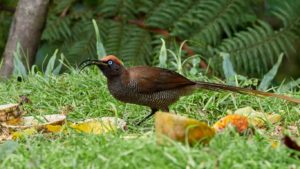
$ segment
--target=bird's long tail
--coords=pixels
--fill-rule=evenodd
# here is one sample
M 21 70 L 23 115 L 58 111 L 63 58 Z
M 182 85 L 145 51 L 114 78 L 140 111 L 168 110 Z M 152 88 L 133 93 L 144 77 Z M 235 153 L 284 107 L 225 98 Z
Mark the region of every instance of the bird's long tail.
M 244 94 L 255 95 L 270 97 L 280 98 L 281 99 L 296 103 L 300 103 L 300 99 L 287 96 L 273 93 L 265 92 L 244 88 L 232 86 L 221 84 L 212 83 L 206 82 L 196 82 L 200 88 L 210 90 L 219 90 L 230 91 Z

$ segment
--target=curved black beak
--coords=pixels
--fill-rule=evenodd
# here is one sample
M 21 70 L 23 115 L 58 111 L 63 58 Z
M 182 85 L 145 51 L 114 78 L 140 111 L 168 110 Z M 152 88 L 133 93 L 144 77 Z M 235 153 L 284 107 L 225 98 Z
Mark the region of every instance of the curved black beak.
M 107 63 L 104 62 L 100 60 L 93 60 L 89 59 L 87 60 L 83 60 L 85 61 L 81 62 L 79 66 L 81 72 L 84 68 L 85 68 L 92 65 L 96 65 L 101 66 L 102 65 L 103 66 L 107 66 Z

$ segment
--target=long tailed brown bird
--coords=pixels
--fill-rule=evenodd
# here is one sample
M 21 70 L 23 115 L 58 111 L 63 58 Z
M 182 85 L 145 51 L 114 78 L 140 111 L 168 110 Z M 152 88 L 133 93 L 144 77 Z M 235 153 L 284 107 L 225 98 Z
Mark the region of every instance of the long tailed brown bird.
M 138 66 L 127 68 L 124 67 L 119 59 L 116 56 L 110 55 L 98 60 L 87 60 L 81 63 L 82 67 L 81 70 L 86 67 L 92 65 L 97 65 L 99 69 L 103 72 L 107 79 L 107 85 L 110 92 L 115 98 L 121 101 L 150 107 L 152 112 L 138 123 L 139 125 L 153 115 L 157 110 L 167 111 L 169 110 L 169 106 L 178 100 L 182 96 L 190 94 L 197 89 L 220 90 L 230 91 L 235 92 L 248 94 L 274 97 L 297 103 L 300 103 L 300 99 L 290 97 L 281 95 L 243 88 L 219 84 L 204 82 L 194 82 L 175 72 L 163 68 L 144 66 Z

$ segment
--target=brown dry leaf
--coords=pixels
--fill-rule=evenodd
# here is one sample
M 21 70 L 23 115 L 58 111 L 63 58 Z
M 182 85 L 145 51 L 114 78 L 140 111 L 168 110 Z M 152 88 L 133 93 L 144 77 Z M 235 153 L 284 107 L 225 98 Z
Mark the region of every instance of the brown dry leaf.
M 242 115 L 248 117 L 249 123 L 253 126 L 260 128 L 262 128 L 266 126 L 266 122 L 273 124 L 274 124 L 281 121 L 282 118 L 281 115 L 277 114 L 269 114 L 257 111 L 256 111 L 251 107 L 246 107 L 238 109 L 233 113 L 235 114 Z
M 23 113 L 24 114 L 21 110 L 19 106 L 19 104 L 7 104 L 3 105 L 0 105 L 0 122 L 3 122 L 13 119 L 20 117 Z
M 192 145 L 200 141 L 204 143 L 207 143 L 215 134 L 215 130 L 209 126 L 205 123 L 197 120 L 184 117 L 169 113 L 159 112 L 157 112 L 155 116 L 155 128 L 157 140 L 157 143 L 162 144 L 166 143 L 165 141 L 167 137 L 173 140 L 178 141 L 184 143 L 187 141 L 190 145 Z
M 20 118 L 15 118 L 17 119 L 13 119 L 6 121 L 6 124 L 11 125 L 16 125 L 20 124 L 22 119 Z
M 12 138 L 12 136 L 10 134 L 9 130 L 7 128 L 1 127 L 1 124 L 0 126 L 0 143 L 4 142 L 5 141 L 13 139 Z
M 126 122 L 123 120 L 118 118 L 112 117 L 103 117 L 101 118 L 89 119 L 82 122 L 75 123 L 70 125 L 70 126 L 78 131 L 87 133 L 96 134 L 101 134 L 109 132 L 115 131 L 118 129 L 126 130 L 127 129 Z
M 217 131 L 222 131 L 229 125 L 230 125 L 236 128 L 236 130 L 240 133 L 245 132 L 248 127 L 248 118 L 246 116 L 235 114 L 230 114 L 232 115 L 228 115 L 217 121 L 213 126 L 213 128 Z
M 9 129 L 14 130 L 18 130 L 30 128 L 34 127 L 35 128 L 39 130 L 45 129 L 45 126 L 50 124 L 55 125 L 59 124 L 60 125 L 64 123 L 66 118 L 66 116 L 65 115 L 55 114 L 51 114 L 53 115 L 35 116 L 30 116 L 22 117 L 19 119 L 14 120 L 10 120 L 6 122 L 3 122 L 1 125 Z

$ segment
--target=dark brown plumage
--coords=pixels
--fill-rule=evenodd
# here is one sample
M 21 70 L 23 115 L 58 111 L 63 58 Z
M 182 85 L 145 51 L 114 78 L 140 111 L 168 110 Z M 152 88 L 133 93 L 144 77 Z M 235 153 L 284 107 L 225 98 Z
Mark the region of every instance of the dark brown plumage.
M 107 78 L 107 83 L 110 93 L 117 99 L 124 102 L 147 106 L 151 108 L 151 113 L 140 122 L 137 124 L 140 124 L 154 114 L 158 110 L 168 111 L 169 106 L 178 100 L 182 96 L 190 94 L 195 90 L 201 88 L 201 89 L 216 90 L 225 90 L 242 93 L 275 97 L 298 103 L 300 103 L 300 99 L 293 98 L 285 96 L 243 88 L 218 84 L 203 82 L 194 82 L 175 72 L 165 69 L 155 67 L 143 66 L 137 66 L 126 69 L 118 58 L 112 55 L 109 55 L 100 60 L 88 60 L 83 62 L 84 65 L 82 69 L 90 65 L 97 65 L 99 68 Z

